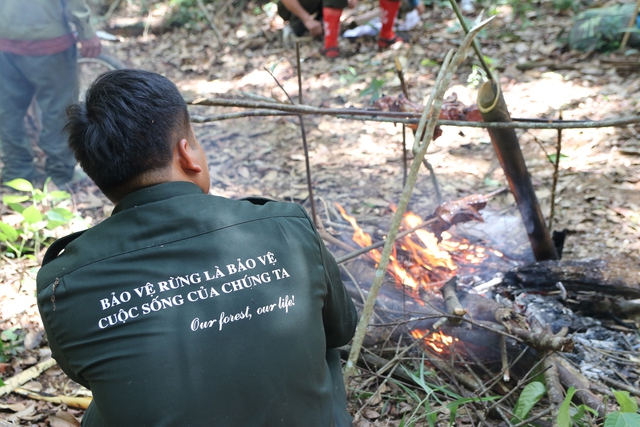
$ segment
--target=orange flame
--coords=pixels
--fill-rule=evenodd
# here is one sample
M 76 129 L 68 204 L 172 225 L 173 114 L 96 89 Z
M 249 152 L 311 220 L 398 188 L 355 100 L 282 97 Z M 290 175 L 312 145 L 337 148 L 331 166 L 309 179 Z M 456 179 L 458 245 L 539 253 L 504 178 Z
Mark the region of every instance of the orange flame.
M 431 347 L 435 352 L 442 353 L 446 347 L 450 346 L 454 341 L 458 342 L 458 338 L 451 337 L 444 334 L 438 331 L 435 331 L 429 335 L 430 331 L 428 330 L 415 329 L 410 332 L 412 336 L 416 339 L 421 340 L 427 345 Z

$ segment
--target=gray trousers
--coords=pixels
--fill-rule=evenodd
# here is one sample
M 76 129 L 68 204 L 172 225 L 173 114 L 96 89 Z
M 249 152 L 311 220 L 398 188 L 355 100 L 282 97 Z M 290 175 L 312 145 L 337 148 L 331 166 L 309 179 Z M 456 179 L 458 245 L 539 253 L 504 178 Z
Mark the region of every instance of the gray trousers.
M 56 185 L 60 186 L 71 180 L 76 162 L 67 144 L 67 138 L 63 131 L 66 120 L 65 110 L 67 106 L 78 101 L 78 78 L 76 58 L 76 46 L 57 54 L 36 56 L 21 56 L 0 51 L 0 152 L 4 164 L 1 179 L 6 182 L 16 178 L 23 178 L 32 182 L 36 180 L 34 161 L 34 153 L 25 131 L 24 120 L 28 108 L 34 96 L 42 112 L 41 121 L 42 128 L 38 144 L 46 155 L 45 168 L 45 176 L 50 176 Z

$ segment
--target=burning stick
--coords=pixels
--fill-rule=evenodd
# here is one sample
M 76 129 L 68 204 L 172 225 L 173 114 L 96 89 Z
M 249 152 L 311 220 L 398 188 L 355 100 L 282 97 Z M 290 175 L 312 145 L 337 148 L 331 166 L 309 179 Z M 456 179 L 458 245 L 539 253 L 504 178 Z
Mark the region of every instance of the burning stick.
M 486 195 L 471 195 L 451 202 L 447 202 L 437 207 L 434 212 L 433 217 L 411 228 L 397 234 L 396 239 L 401 238 L 429 225 L 433 225 L 430 230 L 440 238 L 442 232 L 447 230 L 454 225 L 472 220 L 483 222 L 482 215 L 478 212 L 485 207 L 489 199 L 506 190 L 506 187 L 494 191 Z M 336 259 L 338 265 L 358 256 L 385 245 L 386 240 L 382 240 L 347 254 Z M 343 247 L 348 246 L 334 238 L 324 239 Z M 323 239 L 329 236 L 322 234 Z
M 456 289 L 458 281 L 458 277 L 454 276 L 445 283 L 440 290 L 444 299 L 446 310 L 449 314 L 456 317 L 443 317 L 434 323 L 433 327 L 434 331 L 438 329 L 446 323 L 453 325 L 459 325 L 462 321 L 462 317 L 467 314 L 467 310 L 461 306 L 456 294 Z

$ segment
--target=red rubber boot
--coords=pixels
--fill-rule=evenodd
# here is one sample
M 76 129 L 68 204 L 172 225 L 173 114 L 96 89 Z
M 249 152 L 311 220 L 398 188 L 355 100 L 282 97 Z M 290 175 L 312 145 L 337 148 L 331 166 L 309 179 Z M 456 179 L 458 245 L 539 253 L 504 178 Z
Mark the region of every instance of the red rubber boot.
M 394 33 L 393 28 L 398 10 L 400 6 L 400 1 L 388 0 L 379 0 L 380 10 L 380 15 L 382 26 L 379 34 L 377 43 L 379 48 L 383 49 L 388 47 L 395 43 L 405 41 Z
M 342 9 L 323 7 L 324 35 L 324 48 L 320 51 L 326 58 L 334 58 L 339 55 L 338 40 L 340 25 L 340 18 L 342 13 Z

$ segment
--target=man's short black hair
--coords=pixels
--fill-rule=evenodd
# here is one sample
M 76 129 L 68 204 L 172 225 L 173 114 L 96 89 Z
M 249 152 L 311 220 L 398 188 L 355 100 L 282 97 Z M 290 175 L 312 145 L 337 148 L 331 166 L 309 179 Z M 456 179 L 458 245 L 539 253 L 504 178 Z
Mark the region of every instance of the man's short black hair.
M 144 173 L 165 168 L 170 165 L 178 131 L 189 129 L 189 117 L 186 104 L 176 86 L 168 79 L 158 74 L 140 70 L 113 70 L 100 76 L 87 90 L 84 101 L 67 108 L 68 123 L 65 128 L 69 134 L 69 145 L 81 167 L 105 194 L 113 194 Z

